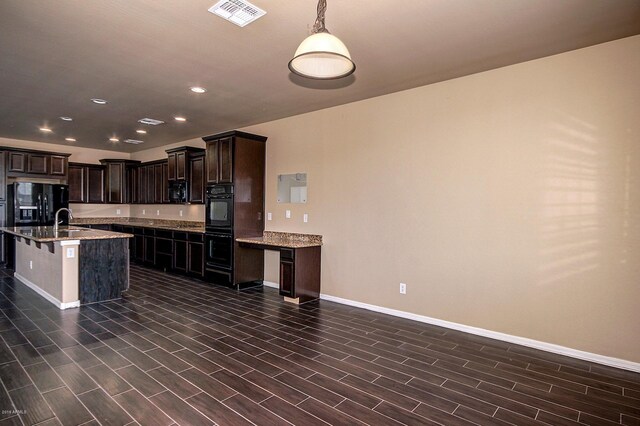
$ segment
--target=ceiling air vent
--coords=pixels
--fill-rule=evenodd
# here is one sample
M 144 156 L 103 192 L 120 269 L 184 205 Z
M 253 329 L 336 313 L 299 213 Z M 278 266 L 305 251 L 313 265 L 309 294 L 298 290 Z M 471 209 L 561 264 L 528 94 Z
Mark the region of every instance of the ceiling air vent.
M 141 144 L 144 142 L 140 140 L 128 139 L 123 140 L 124 144 L 125 143 L 137 145 L 137 144 Z
M 207 10 L 241 27 L 243 27 L 266 14 L 265 11 L 246 1 L 242 0 L 222 0 Z
M 156 126 L 157 125 L 164 124 L 164 121 L 148 118 L 145 118 L 138 120 L 139 121 L 137 122 L 148 125 L 152 125 Z

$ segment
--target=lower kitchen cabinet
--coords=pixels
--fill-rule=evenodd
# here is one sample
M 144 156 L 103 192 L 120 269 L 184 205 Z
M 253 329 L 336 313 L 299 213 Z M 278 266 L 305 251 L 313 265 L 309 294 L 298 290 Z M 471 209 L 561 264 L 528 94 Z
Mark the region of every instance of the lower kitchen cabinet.
M 204 236 L 200 234 L 191 234 L 188 244 L 188 260 L 187 264 L 188 268 L 187 273 L 192 276 L 200 278 L 204 278 L 205 274 L 204 263 L 205 265 L 205 247 L 203 239 Z
M 177 272 L 186 274 L 188 270 L 188 243 L 186 240 L 186 234 L 184 234 L 184 239 L 177 239 L 177 236 L 173 241 L 173 252 L 174 256 L 173 261 L 173 270 Z

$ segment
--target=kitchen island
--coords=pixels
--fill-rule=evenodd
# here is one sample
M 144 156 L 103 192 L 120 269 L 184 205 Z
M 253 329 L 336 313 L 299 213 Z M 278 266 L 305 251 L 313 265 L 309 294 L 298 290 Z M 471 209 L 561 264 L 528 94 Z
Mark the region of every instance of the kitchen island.
M 15 237 L 15 277 L 49 301 L 61 309 L 76 307 L 81 305 L 119 298 L 129 285 L 129 246 L 128 239 L 134 236 L 130 234 L 75 227 L 61 227 L 56 230 L 52 226 L 46 227 L 10 227 L 0 228 L 4 232 Z

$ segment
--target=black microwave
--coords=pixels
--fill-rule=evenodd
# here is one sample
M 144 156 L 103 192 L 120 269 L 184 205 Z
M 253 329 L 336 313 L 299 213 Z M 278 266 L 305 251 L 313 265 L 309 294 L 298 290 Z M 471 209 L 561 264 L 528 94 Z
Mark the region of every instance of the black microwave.
M 169 197 L 170 203 L 176 203 L 178 204 L 183 203 L 183 204 L 188 202 L 188 183 L 185 181 L 175 181 L 173 182 L 169 182 Z

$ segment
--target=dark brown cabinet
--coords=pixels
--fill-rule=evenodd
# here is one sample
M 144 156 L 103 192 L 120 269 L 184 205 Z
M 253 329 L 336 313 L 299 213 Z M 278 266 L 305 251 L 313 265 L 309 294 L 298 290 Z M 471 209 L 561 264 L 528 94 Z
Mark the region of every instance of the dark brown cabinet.
M 139 164 L 139 161 L 125 160 L 101 160 L 100 162 L 105 166 L 106 180 L 106 202 L 111 203 L 120 204 L 128 202 L 127 196 L 128 192 L 126 185 L 128 181 L 128 177 L 127 175 L 132 165 Z
M 67 175 L 68 164 L 67 163 L 67 157 L 58 155 L 50 155 L 50 174 L 53 176 L 63 176 Z
M 27 154 L 22 152 L 9 152 L 8 155 L 9 156 L 8 161 L 8 172 L 24 173 L 26 172 Z
M 163 167 L 161 163 L 154 165 L 153 180 L 154 180 L 153 184 L 154 189 L 153 194 L 154 192 L 153 202 L 157 204 L 162 203 L 162 198 L 163 200 L 162 193 L 163 187 L 166 187 L 166 183 L 163 185 L 163 175 L 162 171 Z
M 49 177 L 66 180 L 68 171 L 68 158 L 70 154 L 11 148 L 5 148 L 8 156 L 6 174 L 11 177 L 26 177 L 30 176 L 37 177 Z
M 189 203 L 204 203 L 205 191 L 205 158 L 204 153 L 190 158 L 189 163 L 189 173 L 190 177 L 189 194 Z
M 202 234 L 189 233 L 187 264 L 187 274 L 200 278 L 204 278 L 205 272 L 204 263 L 205 265 L 205 252 L 204 235 Z
M 207 183 L 213 184 L 218 183 L 232 183 L 233 179 L 233 137 L 224 137 L 217 139 L 207 141 L 206 155 L 207 163 Z
M 32 174 L 48 174 L 48 160 L 47 162 L 49 156 L 45 154 L 27 154 L 27 173 Z
M 0 200 L 6 200 L 6 175 L 5 164 L 6 153 L 0 150 Z M 0 221 L 4 220 L 5 215 L 0 215 Z
M 69 203 L 104 203 L 105 198 L 104 179 L 105 168 L 101 165 L 77 163 L 69 163 L 68 168 Z
M 279 291 L 280 295 L 292 298 L 294 297 L 295 291 L 294 285 L 295 283 L 295 268 L 294 263 L 292 259 L 285 259 L 281 258 L 280 263 L 280 276 Z

